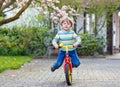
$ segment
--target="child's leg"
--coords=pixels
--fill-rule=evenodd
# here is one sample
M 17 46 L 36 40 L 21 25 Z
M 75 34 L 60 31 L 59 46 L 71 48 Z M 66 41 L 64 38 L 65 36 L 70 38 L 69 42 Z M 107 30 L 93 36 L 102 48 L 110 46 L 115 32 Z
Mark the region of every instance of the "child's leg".
M 78 67 L 80 64 L 80 59 L 77 54 L 76 50 L 72 50 L 74 51 L 69 51 L 69 54 L 71 58 L 72 64 L 73 62 L 73 67 Z
M 58 57 L 56 62 L 54 63 L 53 67 L 56 69 L 58 69 L 62 64 L 64 60 L 65 55 L 65 51 L 59 51 Z

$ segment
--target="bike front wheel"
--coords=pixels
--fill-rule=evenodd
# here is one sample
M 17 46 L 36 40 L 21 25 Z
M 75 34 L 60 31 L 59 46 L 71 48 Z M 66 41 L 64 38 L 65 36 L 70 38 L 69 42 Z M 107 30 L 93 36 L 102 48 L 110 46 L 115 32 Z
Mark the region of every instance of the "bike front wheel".
M 69 64 L 67 64 L 65 68 L 65 74 L 67 85 L 71 85 L 72 83 L 72 73 L 71 73 Z

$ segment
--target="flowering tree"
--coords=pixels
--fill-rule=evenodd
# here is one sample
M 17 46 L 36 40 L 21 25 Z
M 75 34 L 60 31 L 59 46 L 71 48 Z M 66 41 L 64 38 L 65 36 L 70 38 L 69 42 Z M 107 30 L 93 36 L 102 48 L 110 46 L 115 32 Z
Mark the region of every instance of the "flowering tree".
M 107 15 L 108 16 L 112 14 L 117 11 L 117 10 L 120 6 L 119 0 L 73 0 L 75 1 L 67 0 L 63 1 L 65 0 L 61 0 L 61 3 L 64 4 L 69 5 L 71 6 L 79 12 L 85 13 L 90 15 L 91 16 L 93 14 L 95 14 L 95 27 L 94 32 L 96 36 L 100 30 L 101 30 L 105 23 L 106 19 L 109 20 L 108 22 L 110 21 L 109 17 L 104 19 L 103 25 L 102 22 L 99 21 L 101 20 L 103 16 Z M 97 27 L 97 26 L 100 26 L 98 30 Z
M 50 18 L 51 19 L 57 21 L 58 21 L 59 18 L 66 15 L 67 16 L 76 16 L 78 13 L 83 12 L 94 12 L 94 13 L 100 9 L 95 10 L 96 8 L 100 8 L 101 10 L 100 6 L 103 8 L 102 10 L 109 8 L 108 7 L 112 9 L 114 9 L 120 5 L 119 2 L 119 0 L 111 0 L 113 1 L 109 0 L 110 1 L 106 0 L 0 0 L 0 26 L 4 24 L 8 23 L 15 20 L 19 18 L 19 17 L 28 7 L 28 6 L 32 4 L 32 5 L 36 5 L 38 6 L 38 10 L 41 12 L 42 11 L 44 16 L 48 14 L 49 14 Z M 20 8 L 19 10 L 16 14 L 16 15 L 10 18 L 6 19 L 4 19 L 5 13 L 6 12 L 13 10 L 15 8 Z M 114 6 L 114 8 L 111 7 Z
M 59 19 L 64 16 L 72 16 L 77 13 L 76 10 L 75 11 L 72 7 L 64 5 L 60 6 L 59 7 L 60 1 L 58 0 L 42 0 L 41 5 L 42 6 L 37 9 L 42 12 L 44 16 L 48 15 L 49 13 L 50 20 L 51 20 L 55 23 L 59 22 Z
M 59 18 L 63 16 L 74 16 L 72 17 L 77 18 L 75 17 L 81 13 L 79 12 L 84 13 L 86 13 L 91 15 L 94 14 L 95 14 L 95 26 L 93 31 L 95 35 L 96 36 L 100 30 L 101 30 L 105 23 L 106 19 L 109 20 L 108 18 L 110 17 L 105 18 L 104 22 L 100 22 L 103 16 L 105 16 L 107 13 L 107 17 L 108 16 L 114 12 L 117 11 L 117 7 L 118 8 L 120 4 L 119 5 L 119 0 L 113 0 L 115 1 L 108 0 L 110 1 L 106 0 L 73 0 L 75 1 L 71 0 L 58 0 L 60 1 L 56 0 L 43 0 L 41 4 L 41 6 L 45 7 L 43 8 L 48 8 L 51 10 L 42 10 L 44 11 L 44 15 L 48 13 L 49 12 L 50 19 L 56 23 L 57 22 L 59 22 Z M 55 2 L 59 3 L 60 4 L 56 4 Z M 98 28 L 97 26 L 99 26 L 99 30 Z

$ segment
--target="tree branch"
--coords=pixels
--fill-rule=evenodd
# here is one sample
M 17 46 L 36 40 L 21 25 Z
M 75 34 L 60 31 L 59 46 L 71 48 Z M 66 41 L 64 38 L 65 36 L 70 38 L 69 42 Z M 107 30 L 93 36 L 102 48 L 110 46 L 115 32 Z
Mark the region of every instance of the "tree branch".
M 2 6 L 5 0 L 0 0 L 0 10 Z
M 25 4 L 19 11 L 16 15 L 7 19 L 1 20 L 0 22 L 0 26 L 7 23 L 11 22 L 19 18 L 20 15 L 27 9 L 30 4 L 31 4 L 32 0 L 30 0 L 26 3 Z
M 8 10 L 4 11 L 4 13 L 11 11 L 16 8 L 14 7 L 12 8 L 11 8 Z
M 9 2 L 5 4 L 7 5 L 3 5 L 0 10 L 1 13 L 3 10 L 16 2 L 16 0 L 12 0 Z

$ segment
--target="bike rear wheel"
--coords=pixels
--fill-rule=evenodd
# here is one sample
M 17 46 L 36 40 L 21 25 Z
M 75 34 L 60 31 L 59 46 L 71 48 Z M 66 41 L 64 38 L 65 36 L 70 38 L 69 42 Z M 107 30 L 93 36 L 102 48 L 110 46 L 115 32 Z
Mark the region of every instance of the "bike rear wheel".
M 65 68 L 65 74 L 67 85 L 71 85 L 72 83 L 72 73 L 71 73 L 69 64 L 67 64 Z

